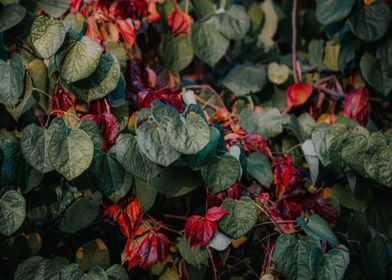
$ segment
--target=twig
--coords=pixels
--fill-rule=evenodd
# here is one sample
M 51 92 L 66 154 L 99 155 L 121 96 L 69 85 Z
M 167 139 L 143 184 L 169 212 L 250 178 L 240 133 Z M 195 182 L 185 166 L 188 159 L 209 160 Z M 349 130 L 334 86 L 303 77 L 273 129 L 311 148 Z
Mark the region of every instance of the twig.
M 293 0 L 292 17 L 292 61 L 293 75 L 295 83 L 299 83 L 296 64 L 297 59 L 296 56 L 296 49 L 297 31 L 296 24 L 297 4 L 297 0 Z
M 275 220 L 273 220 L 273 219 L 269 214 L 267 210 L 261 205 L 257 203 L 255 203 L 256 207 L 266 215 L 274 225 L 276 227 L 277 231 L 281 232 L 279 233 L 283 233 L 283 232 L 280 227 L 278 223 L 277 224 Z
M 214 279 L 217 280 L 218 280 L 218 272 L 215 265 L 212 254 L 211 253 L 210 248 L 207 248 L 208 254 L 211 260 L 213 270 L 214 274 Z
M 164 218 L 170 219 L 174 219 L 186 221 L 187 219 L 187 217 L 174 215 L 170 214 L 164 214 Z

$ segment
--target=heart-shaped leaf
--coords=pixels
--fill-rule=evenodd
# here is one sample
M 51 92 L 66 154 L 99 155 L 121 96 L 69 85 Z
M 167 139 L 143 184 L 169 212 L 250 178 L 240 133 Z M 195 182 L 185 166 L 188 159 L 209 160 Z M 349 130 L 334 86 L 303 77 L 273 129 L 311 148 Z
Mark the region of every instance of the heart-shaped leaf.
M 49 144 L 49 135 L 48 131 L 42 128 L 35 124 L 30 124 L 24 128 L 22 134 L 20 143 L 23 154 L 28 163 L 36 169 L 43 174 L 50 172 L 54 169 L 49 158 L 49 154 L 48 150 Z
M 390 27 L 390 24 L 392 20 L 392 12 L 388 4 L 383 1 L 372 1 L 369 5 L 365 5 L 365 3 L 361 2 L 357 2 L 353 10 L 353 12 L 350 16 L 348 22 L 350 28 L 355 35 L 362 40 L 367 41 L 374 41 L 379 39 L 387 32 Z
M 203 178 L 211 192 L 215 193 L 221 192 L 230 188 L 240 177 L 241 171 L 241 167 L 239 162 L 236 158 L 229 154 L 225 154 L 222 156 L 218 156 L 214 155 L 208 156 L 203 165 L 201 169 L 202 174 Z
M 205 22 L 198 22 L 192 24 L 191 31 L 191 41 L 192 45 L 195 55 L 208 64 L 208 65 L 213 66 L 223 57 L 227 50 L 229 46 L 229 40 L 223 36 L 220 32 L 218 32 L 212 24 Z
M 34 47 L 38 52 L 42 58 L 48 58 L 54 55 L 58 51 L 62 44 L 65 38 L 66 32 L 62 21 L 44 16 L 39 16 L 34 22 L 32 26 L 31 33 L 31 39 Z
M 253 201 L 250 198 L 244 197 L 239 200 L 229 199 L 225 199 L 220 207 L 226 210 L 230 213 L 221 219 L 219 223 L 219 227 L 221 231 L 232 238 L 236 239 L 244 235 L 250 231 L 257 222 L 258 212 L 256 207 Z
M 82 37 L 82 39 L 74 44 L 70 50 L 67 53 L 62 63 L 60 72 L 63 79 L 68 83 L 73 83 L 80 80 L 88 78 L 96 69 L 101 60 L 102 48 L 98 42 L 88 37 Z
M 0 59 L 0 73 L 2 73 L 0 76 L 0 102 L 6 106 L 11 107 L 16 105 L 19 101 L 19 97 L 23 94 L 24 84 L 24 78 L 25 74 L 22 57 L 21 55 L 14 55 L 8 63 Z
M 117 60 L 113 55 L 108 52 L 101 55 L 99 63 L 94 72 L 87 78 L 79 81 L 75 83 L 69 84 L 63 80 L 63 85 L 67 88 L 79 98 L 85 101 L 90 102 L 104 97 L 110 93 L 116 88 L 121 76 L 120 66 Z
M 310 255 L 311 268 L 316 278 L 322 280 L 339 279 L 343 279 L 346 270 L 349 264 L 350 258 L 348 249 L 335 249 L 331 250 L 324 254 L 320 248 L 317 247 L 312 249 L 311 256 Z
M 170 70 L 176 73 L 184 69 L 192 62 L 193 58 L 193 50 L 188 36 L 180 35 L 175 37 L 171 35 L 165 35 L 162 42 L 161 49 L 162 56 L 165 63 Z
M 48 130 L 49 137 L 48 146 L 48 155 L 54 169 L 64 176 L 67 180 L 71 180 L 82 174 L 90 165 L 93 157 L 94 149 L 93 143 L 87 133 L 80 129 L 73 129 L 68 135 L 68 130 L 63 119 L 58 119 L 58 121 L 52 123 Z
M 0 234 L 7 236 L 11 235 L 20 228 L 25 218 L 26 214 L 26 202 L 24 198 L 20 193 L 13 190 L 11 190 L 4 193 L 4 195 L 0 199 Z
M 355 0 L 316 0 L 316 14 L 317 20 L 321 22 L 324 26 L 338 21 L 343 19 L 348 16 L 352 8 L 355 3 Z
M 304 230 L 309 236 L 312 236 L 321 240 L 323 240 L 328 241 L 328 242 L 332 247 L 336 247 L 337 243 L 338 245 L 338 240 L 326 221 L 316 214 L 312 214 L 309 218 L 307 222 L 302 218 L 298 217 L 297 222 Z
M 268 78 L 271 82 L 275 84 L 280 85 L 287 81 L 287 78 L 288 80 L 290 74 L 290 70 L 287 65 L 283 64 L 281 65 L 277 64 L 279 63 L 273 62 L 268 65 L 267 74 L 268 72 Z
M 181 118 L 174 118 L 169 121 L 167 128 L 169 142 L 172 147 L 179 152 L 183 154 L 195 154 L 202 150 L 208 143 L 210 138 L 210 130 L 208 125 L 206 121 L 198 114 L 194 112 L 190 112 L 186 115 L 185 119 Z
M 271 164 L 266 156 L 258 152 L 254 152 L 249 155 L 247 162 L 247 171 L 260 183 L 266 187 L 269 188 L 273 181 L 273 177 L 272 168 Z
M 275 249 L 272 256 L 276 269 L 281 274 L 289 279 L 298 280 L 305 280 L 312 279 L 313 274 L 310 268 L 310 264 L 309 262 L 312 249 L 315 248 L 320 247 L 320 244 L 318 240 L 310 236 L 308 236 L 298 239 L 292 235 L 285 234 L 281 234 L 278 238 L 276 242 Z
M 119 163 L 123 166 L 126 171 L 135 176 L 144 180 L 149 181 L 158 175 L 161 170 L 161 168 L 153 162 L 148 159 L 140 150 L 139 146 L 138 146 L 136 137 L 130 134 L 126 134 L 123 133 L 119 135 L 116 144 L 116 156 Z
M 150 123 L 147 122 L 140 125 L 137 129 L 137 142 L 140 149 L 145 156 L 152 161 L 156 163 L 164 166 L 168 166 L 179 158 L 181 154 L 171 147 L 168 137 L 168 135 L 166 131 L 159 127 L 157 127 Z
M 1 32 L 5 31 L 15 26 L 21 22 L 25 16 L 27 11 L 26 12 L 26 8 L 21 5 L 17 4 L 10 4 L 3 6 L 0 12 L 0 32 Z

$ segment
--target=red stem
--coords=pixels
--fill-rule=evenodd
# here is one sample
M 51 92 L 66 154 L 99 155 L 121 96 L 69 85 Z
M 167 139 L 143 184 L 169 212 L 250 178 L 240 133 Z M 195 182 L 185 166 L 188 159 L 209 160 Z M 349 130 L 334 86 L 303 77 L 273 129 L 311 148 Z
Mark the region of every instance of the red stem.
M 297 0 L 293 0 L 292 17 L 292 61 L 293 75 L 295 83 L 298 83 L 299 81 L 297 72 L 297 68 L 296 64 L 297 60 L 296 54 L 297 32 L 296 22 L 297 6 Z

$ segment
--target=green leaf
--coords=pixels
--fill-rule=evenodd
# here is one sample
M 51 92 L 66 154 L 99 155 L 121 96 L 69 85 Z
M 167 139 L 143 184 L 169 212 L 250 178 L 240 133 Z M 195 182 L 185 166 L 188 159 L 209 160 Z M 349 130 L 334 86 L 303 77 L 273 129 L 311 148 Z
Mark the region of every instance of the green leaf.
M 273 176 L 271 164 L 266 156 L 258 152 L 255 152 L 250 154 L 247 160 L 247 171 L 260 183 L 268 188 L 269 188 L 273 181 Z
M 348 16 L 353 7 L 355 3 L 355 0 L 316 0 L 316 16 L 319 22 L 325 25 L 339 21 L 343 19 Z
M 316 152 L 320 160 L 324 166 L 330 165 L 331 161 L 329 155 L 329 151 L 326 142 L 326 137 L 329 127 L 327 124 L 323 123 L 323 124 L 318 125 L 312 132 L 311 138 Z
M 195 154 L 199 152 L 208 144 L 210 137 L 210 130 L 207 122 L 198 114 L 194 112 L 190 112 L 186 115 L 185 119 L 181 118 L 174 118 L 170 120 L 167 126 L 167 133 L 169 142 L 172 147 L 179 152 L 183 154 Z
M 364 160 L 364 167 L 365 171 L 369 177 L 382 184 L 389 187 L 392 187 L 392 178 L 391 174 L 392 166 L 392 146 L 385 146 L 381 147 Z
M 214 236 L 211 240 L 208 245 L 209 247 L 214 249 L 218 251 L 223 251 L 227 249 L 232 243 L 232 239 L 227 236 L 219 231 L 217 231 Z
M 92 162 L 89 169 L 89 174 L 93 179 L 95 186 L 100 190 L 102 194 L 106 196 L 112 201 L 116 203 L 117 202 L 128 193 L 132 185 L 133 179 L 131 175 L 126 172 L 117 160 L 116 155 L 117 148 L 115 144 L 107 153 L 100 151 L 95 151 Z
M 385 76 L 390 78 L 388 79 L 392 79 L 392 39 L 390 39 L 387 41 L 377 49 L 376 53 L 376 57 L 377 57 L 381 64 L 381 69 L 384 74 L 385 72 Z
M 104 268 L 108 268 L 110 264 L 110 258 L 109 251 L 105 243 L 100 239 L 95 239 L 87 242 L 82 245 L 76 252 L 76 263 L 78 263 L 82 271 L 87 271 L 91 269 L 96 266 Z
M 323 60 L 324 54 L 324 40 L 320 39 L 321 40 L 316 39 L 312 39 L 308 46 L 309 56 L 309 62 L 311 65 L 316 67 L 321 65 Z M 323 3 L 327 1 L 318 1 L 317 3 L 317 7 L 321 6 L 320 5 L 319 3 Z
M 228 211 L 230 214 L 224 216 L 219 222 L 219 227 L 223 233 L 234 239 L 237 239 L 250 231 L 256 223 L 258 216 L 258 212 L 256 207 L 252 199 L 243 196 L 240 200 L 229 199 L 225 199 L 220 207 Z
M 106 272 L 108 276 L 108 280 L 129 280 L 129 277 L 125 268 L 122 266 L 118 264 L 113 264 L 113 265 L 109 267 L 106 271 Z
M 182 256 L 185 260 L 188 263 L 192 265 L 197 266 L 207 265 L 208 263 L 208 255 L 207 250 L 200 247 L 199 246 L 191 247 L 185 235 L 183 235 L 180 240 L 178 246 L 179 251 Z
M 227 153 L 221 156 L 211 155 L 207 157 L 201 169 L 202 174 L 203 178 L 211 192 L 216 193 L 229 189 L 236 181 L 240 179 L 241 169 L 240 163 L 236 158 L 231 155 Z
M 39 0 L 37 4 L 38 4 L 38 7 L 42 9 L 45 13 L 52 17 L 57 18 L 61 17 L 69 8 L 70 3 L 69 0 L 58 0 L 54 1 L 50 0 Z
M 153 162 L 148 159 L 140 150 L 139 146 L 138 146 L 136 137 L 130 134 L 121 133 L 117 139 L 116 146 L 116 156 L 119 163 L 123 166 L 126 171 L 133 175 L 146 181 L 150 181 L 160 173 L 161 168 Z
M 93 157 L 94 149 L 93 143 L 87 133 L 80 129 L 72 129 L 69 136 L 63 119 L 59 119 L 55 124 L 53 121 L 48 130 L 49 137 L 48 146 L 48 155 L 54 169 L 64 176 L 69 181 L 81 175 L 90 165 Z
M 173 107 L 169 105 L 159 101 L 153 101 L 151 107 L 151 115 L 154 121 L 162 128 L 167 131 L 169 122 L 173 120 L 173 119 L 180 120 L 181 117 L 178 111 Z
M 199 173 L 193 171 L 188 168 L 184 167 L 178 167 L 170 166 L 170 167 L 163 169 L 162 172 L 153 179 L 153 184 L 157 191 L 164 194 L 168 197 L 174 197 L 183 195 L 193 190 L 202 183 L 202 179 Z
M 69 84 L 64 80 L 61 80 L 65 88 L 67 88 L 80 99 L 89 102 L 102 98 L 106 96 L 114 90 L 115 90 L 121 77 L 121 73 L 120 66 L 117 60 L 113 55 L 106 51 L 100 58 L 99 63 L 95 70 L 88 78 Z
M 34 22 L 32 26 L 31 33 L 31 39 L 34 47 L 38 52 L 42 58 L 48 58 L 54 55 L 60 48 L 65 38 L 66 32 L 62 21 L 44 16 L 39 16 Z
M 355 210 L 358 211 L 363 211 L 367 208 L 366 202 L 361 201 L 356 198 L 354 194 L 350 192 L 347 188 L 340 185 L 335 185 L 330 191 L 329 195 L 334 198 L 338 200 L 341 205 L 349 209 Z
M 169 141 L 167 132 L 159 127 L 156 127 L 152 124 L 147 122 L 140 125 L 137 129 L 137 142 L 139 147 L 142 152 L 147 158 L 155 163 L 165 166 L 168 166 L 175 161 L 182 155 L 172 148 Z
M 81 198 L 72 203 L 66 211 L 64 216 L 61 220 L 59 225 L 59 229 L 64 232 L 69 233 L 74 233 L 86 227 L 94 221 L 97 216 L 99 211 L 101 195 L 98 191 L 92 194 L 92 195 Z
M 320 246 L 320 244 L 318 240 L 310 236 L 308 236 L 298 239 L 294 236 L 285 234 L 281 234 L 278 238 L 276 242 L 275 249 L 272 256 L 276 269 L 280 273 L 286 277 L 291 280 L 307 280 L 312 279 L 313 274 L 310 268 L 310 254 L 313 248 L 316 248 Z
M 135 180 L 135 188 L 136 196 L 140 201 L 144 212 L 148 212 L 153 206 L 155 202 L 156 197 L 158 193 L 156 188 L 151 184 L 147 182 L 137 178 Z
M 301 144 L 301 148 L 304 154 L 306 160 L 308 164 L 310 172 L 312 182 L 315 184 L 316 183 L 319 171 L 319 160 L 316 153 L 315 148 L 311 139 L 308 139 Z
M 280 85 L 286 82 L 289 77 L 290 73 L 290 70 L 287 65 L 283 64 L 279 65 L 279 64 L 275 62 L 271 62 L 273 63 L 268 64 L 267 75 L 268 73 L 268 79 L 273 83 L 277 85 Z
M 246 34 L 250 27 L 250 18 L 244 7 L 240 5 L 232 5 L 229 10 L 224 13 L 218 14 L 211 18 L 210 22 L 211 21 L 215 28 L 227 38 L 231 40 L 241 40 Z
M 336 122 L 335 124 L 331 125 L 327 131 L 326 138 L 325 137 L 326 146 L 327 150 L 328 148 L 329 157 L 333 163 L 340 167 L 344 167 L 344 161 L 343 161 L 341 152 L 344 146 L 344 142 L 346 138 L 349 134 L 348 127 L 347 129 L 346 125 L 342 124 Z
M 107 280 L 108 278 L 104 269 L 100 267 L 94 267 L 84 276 L 83 280 Z
M 25 7 L 22 6 L 18 4 L 10 4 L 3 6 L 0 12 L 0 32 L 6 31 L 7 30 L 15 26 L 21 22 L 25 16 L 27 11 L 26 11 Z
M 102 48 L 98 42 L 85 36 L 72 47 L 67 53 L 64 59 L 62 64 L 60 73 L 62 78 L 68 83 L 72 83 L 84 79 L 88 78 L 96 69 L 101 61 Z
M 193 58 L 193 50 L 188 36 L 180 35 L 175 37 L 171 35 L 164 35 L 161 46 L 161 54 L 165 63 L 169 69 L 175 73 L 177 73 L 184 69 L 192 62 Z
M 33 279 L 35 273 L 41 262 L 43 262 L 45 259 L 39 256 L 33 256 L 25 260 L 18 265 L 14 275 L 14 280 L 26 280 Z
M 222 34 L 215 29 L 214 26 L 206 22 L 198 22 L 192 24 L 191 33 L 191 39 L 192 47 L 196 56 L 209 65 L 214 66 L 225 54 L 229 46 L 229 40 L 225 38 Z
M 11 236 L 14 232 L 18 230 L 23 223 L 26 215 L 26 202 L 23 196 L 19 193 L 13 190 L 11 190 L 4 193 L 0 200 L 0 234 L 7 236 Z
M 59 280 L 79 280 L 83 279 L 84 275 L 79 266 L 77 263 L 73 263 L 61 269 L 59 277 Z
M 20 97 L 23 93 L 24 85 L 24 78 L 25 74 L 22 57 L 21 55 L 14 55 L 8 63 L 0 59 L 0 103 L 10 107 L 15 106 L 18 102 Z
M 374 0 L 371 4 L 367 5 L 360 1 L 358 1 L 353 10 L 353 12 L 350 16 L 348 22 L 350 28 L 355 35 L 362 40 L 367 41 L 374 41 L 380 39 L 387 31 L 390 27 L 391 22 L 392 18 L 392 12 L 388 4 L 381 0 Z
M 282 133 L 283 129 L 283 125 L 286 125 L 289 121 L 289 116 L 281 114 L 277 108 L 266 108 L 260 112 L 255 112 L 246 108 L 242 110 L 239 116 L 239 123 L 241 127 L 245 129 L 248 133 L 255 134 L 261 134 L 266 138 L 270 137 L 274 137 Z
M 364 162 L 366 158 L 366 153 L 368 149 L 368 131 L 363 128 L 354 130 L 349 133 L 345 139 L 343 147 L 341 151 L 341 156 L 345 163 L 354 170 L 365 177 L 366 173 L 364 166 Z
M 305 220 L 299 217 L 297 218 L 297 222 L 304 230 L 307 234 L 308 235 L 318 239 L 328 241 L 328 242 L 331 246 L 332 247 L 336 247 L 337 243 L 338 245 L 338 240 L 326 221 L 316 214 L 311 214 L 306 224 Z
M 392 75 L 385 69 L 385 64 L 381 60 L 376 58 L 375 56 L 368 52 L 365 52 L 362 56 L 360 62 L 360 67 L 362 74 L 365 79 L 369 84 L 371 86 L 385 96 L 387 96 L 392 90 Z M 380 58 L 384 60 L 383 55 L 379 54 Z
M 36 169 L 43 174 L 50 172 L 54 169 L 49 159 L 48 146 L 49 148 L 49 135 L 48 131 L 44 129 L 33 123 L 27 126 L 23 129 L 21 138 L 20 142 L 22 151 L 24 156 L 28 163 Z
M 314 248 L 311 253 L 311 268 L 316 278 L 322 280 L 327 280 L 334 279 L 339 280 L 343 279 L 344 275 L 349 263 L 350 257 L 347 247 L 346 250 L 348 251 L 344 251 L 344 249 L 333 249 L 323 255 L 321 248 Z
M 265 71 L 264 66 L 258 65 L 243 65 L 239 64 L 235 66 L 223 80 L 222 83 L 225 87 L 232 91 L 235 95 L 240 96 L 250 93 L 254 93 L 260 91 L 264 87 L 267 82 L 267 76 Z
M 361 243 L 361 256 L 363 260 L 362 263 L 369 279 L 387 279 L 390 274 L 390 264 L 392 260 L 392 254 L 390 249 L 392 245 L 392 242 L 387 238 L 380 234 L 376 234 L 371 240 L 371 241 L 365 244 Z
M 32 108 L 37 102 L 33 95 L 33 90 L 32 81 L 29 75 L 27 74 L 25 78 L 25 82 L 24 93 L 21 100 L 14 106 L 10 107 L 6 107 L 6 109 L 11 116 L 12 116 L 15 121 L 18 121 L 21 116 Z

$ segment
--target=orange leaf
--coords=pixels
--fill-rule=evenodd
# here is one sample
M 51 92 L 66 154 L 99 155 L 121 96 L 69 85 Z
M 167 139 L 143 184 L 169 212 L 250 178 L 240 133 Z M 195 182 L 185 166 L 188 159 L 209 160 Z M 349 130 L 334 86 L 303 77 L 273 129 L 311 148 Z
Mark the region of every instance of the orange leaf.
M 311 95 L 313 91 L 313 90 L 312 86 L 305 82 L 301 82 L 290 85 L 286 90 L 287 110 L 288 111 L 290 111 L 292 107 L 298 106 L 303 104 L 308 100 Z

